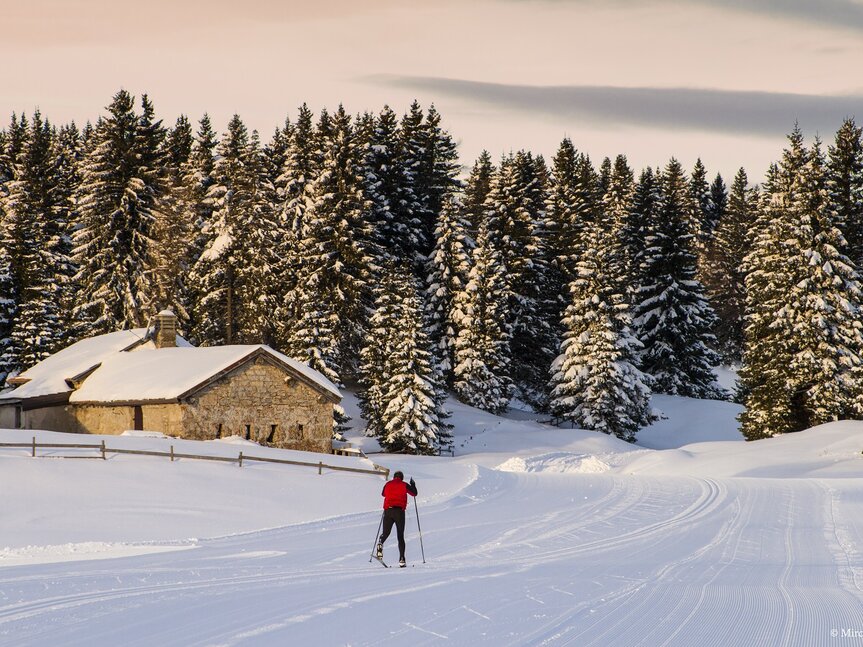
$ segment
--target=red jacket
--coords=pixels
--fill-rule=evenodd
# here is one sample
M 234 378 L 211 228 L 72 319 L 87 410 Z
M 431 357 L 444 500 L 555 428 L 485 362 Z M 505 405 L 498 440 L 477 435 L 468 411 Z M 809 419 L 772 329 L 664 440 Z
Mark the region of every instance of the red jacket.
M 407 484 L 400 478 L 395 478 L 385 484 L 382 491 L 382 495 L 384 498 L 383 508 L 386 509 L 393 507 L 398 507 L 404 509 L 407 507 L 407 494 L 411 494 L 411 496 L 417 496 L 417 490 L 415 485 Z

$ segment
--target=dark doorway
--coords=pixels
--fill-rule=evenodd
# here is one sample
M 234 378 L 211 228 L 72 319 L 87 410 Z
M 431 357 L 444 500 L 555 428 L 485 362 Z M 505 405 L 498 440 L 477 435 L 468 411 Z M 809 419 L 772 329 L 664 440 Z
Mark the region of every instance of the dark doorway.
M 134 423 L 133 430 L 143 430 L 143 413 L 142 408 L 139 404 L 139 406 L 134 406 L 134 413 L 133 415 L 134 419 Z

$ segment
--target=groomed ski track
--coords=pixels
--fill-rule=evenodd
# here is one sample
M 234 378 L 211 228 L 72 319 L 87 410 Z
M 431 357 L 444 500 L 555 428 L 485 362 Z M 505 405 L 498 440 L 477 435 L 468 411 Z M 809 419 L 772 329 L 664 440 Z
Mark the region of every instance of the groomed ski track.
M 373 511 L 306 524 L 198 542 L 194 549 L 115 559 L 0 569 L 0 645 L 416 645 L 700 645 L 797 645 L 804 647 L 849 643 L 836 634 L 863 628 L 863 521 L 844 511 L 844 501 L 860 499 L 859 484 L 848 480 L 652 477 L 617 474 L 596 475 L 509 473 L 478 467 L 477 478 L 455 496 L 433 505 L 419 504 L 427 564 L 422 564 L 414 509 L 408 508 L 408 569 L 384 569 L 368 560 L 380 513 Z M 394 536 L 385 548 L 385 559 L 396 557 Z

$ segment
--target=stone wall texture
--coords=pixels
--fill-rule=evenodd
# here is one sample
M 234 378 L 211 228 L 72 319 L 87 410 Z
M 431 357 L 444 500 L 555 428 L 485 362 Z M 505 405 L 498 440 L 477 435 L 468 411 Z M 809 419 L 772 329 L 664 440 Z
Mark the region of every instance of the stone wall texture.
M 265 442 L 278 447 L 329 453 L 331 448 L 333 404 L 310 387 L 289 376 L 281 369 L 260 358 L 257 362 L 245 364 L 182 404 L 184 437 L 206 439 L 236 435 L 260 442 Z

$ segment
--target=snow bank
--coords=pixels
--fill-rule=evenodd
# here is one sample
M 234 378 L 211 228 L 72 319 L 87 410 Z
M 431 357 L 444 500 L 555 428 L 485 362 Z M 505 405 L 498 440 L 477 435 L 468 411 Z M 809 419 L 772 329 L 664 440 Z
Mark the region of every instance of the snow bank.
M 863 471 L 863 421 L 843 421 L 830 423 L 796 433 L 750 442 L 718 442 L 690 444 L 681 449 L 646 453 L 634 457 L 621 471 L 632 474 L 666 474 L 724 478 L 735 477 L 779 478 L 859 478 Z
M 497 466 L 497 470 L 512 472 L 542 472 L 575 474 L 600 473 L 610 471 L 610 466 L 595 456 L 560 452 L 524 458 L 516 457 L 511 458 Z
M 60 545 L 28 546 L 18 548 L 0 548 L 0 567 L 66 562 L 127 557 L 190 549 L 195 547 L 195 542 L 165 544 L 117 543 L 95 542 L 83 542 L 81 543 L 69 543 Z

